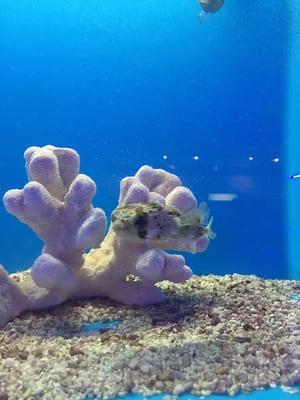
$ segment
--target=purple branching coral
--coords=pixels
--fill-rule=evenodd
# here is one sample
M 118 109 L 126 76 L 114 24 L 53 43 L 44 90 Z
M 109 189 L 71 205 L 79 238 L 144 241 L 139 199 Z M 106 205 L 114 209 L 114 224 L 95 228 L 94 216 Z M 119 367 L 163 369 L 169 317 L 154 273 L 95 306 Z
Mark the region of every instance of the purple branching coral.
M 205 235 L 199 239 L 179 240 L 171 239 L 154 245 L 148 242 L 138 244 L 118 235 L 110 228 L 105 236 L 106 219 L 103 210 L 91 206 L 96 189 L 95 183 L 88 177 L 79 173 L 79 156 L 74 150 L 46 146 L 42 148 L 32 147 L 25 152 L 26 167 L 30 182 L 21 190 L 9 190 L 4 197 L 4 203 L 7 210 L 32 228 L 44 242 L 43 253 L 34 263 L 30 270 L 9 275 L 0 266 L 0 328 L 23 311 L 47 308 L 61 303 L 67 300 L 98 296 L 107 297 L 125 304 L 147 305 L 161 302 L 164 298 L 164 294 L 155 284 L 166 279 L 177 284 L 191 278 L 192 272 L 181 255 L 171 255 L 163 251 L 170 249 L 195 253 L 203 251 L 207 248 L 209 240 Z M 152 202 L 175 207 L 184 212 L 198 208 L 196 198 L 190 190 L 182 185 L 178 177 L 163 170 L 144 166 L 132 177 L 127 177 L 121 180 L 119 206 L 134 203 L 145 203 Z M 84 254 L 85 248 L 93 248 L 88 254 Z
M 6 209 L 24 223 L 30 226 L 44 242 L 43 254 L 34 262 L 31 272 L 34 282 L 40 287 L 49 289 L 57 287 L 68 288 L 74 285 L 74 276 L 83 264 L 84 260 L 83 256 L 85 248 L 98 246 L 103 239 L 106 228 L 106 217 L 104 211 L 98 208 L 93 208 L 91 203 L 96 191 L 96 184 L 87 176 L 79 173 L 79 156 L 74 150 L 57 148 L 49 145 L 42 148 L 31 147 L 25 152 L 26 168 L 30 182 L 21 190 L 16 189 L 8 191 L 3 198 Z

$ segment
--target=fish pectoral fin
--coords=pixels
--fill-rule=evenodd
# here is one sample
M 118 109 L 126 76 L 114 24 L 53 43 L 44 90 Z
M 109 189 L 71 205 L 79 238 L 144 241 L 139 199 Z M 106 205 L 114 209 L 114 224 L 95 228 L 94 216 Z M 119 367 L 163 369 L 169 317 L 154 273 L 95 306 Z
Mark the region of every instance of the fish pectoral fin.
M 181 225 L 193 225 L 198 224 L 205 225 L 208 223 L 209 215 L 209 209 L 207 203 L 203 202 L 201 202 L 198 208 L 193 209 L 187 212 L 183 215 L 180 218 Z
M 195 223 L 198 219 L 200 223 L 200 217 L 199 209 L 197 208 L 187 212 L 183 215 L 180 218 L 180 225 L 182 226 L 191 225 L 195 224 Z

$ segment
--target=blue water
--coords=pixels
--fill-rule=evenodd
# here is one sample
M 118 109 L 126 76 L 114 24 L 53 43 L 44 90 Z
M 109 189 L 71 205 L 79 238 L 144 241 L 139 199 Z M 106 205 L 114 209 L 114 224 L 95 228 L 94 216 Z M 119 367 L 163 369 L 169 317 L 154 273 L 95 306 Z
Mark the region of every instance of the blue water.
M 298 392 L 292 393 L 285 392 L 280 389 L 268 389 L 266 390 L 258 391 L 248 394 L 239 394 L 234 396 L 234 400 L 297 400 L 300 395 Z M 228 400 L 233 397 L 222 395 L 211 395 L 208 397 L 200 397 L 195 395 L 189 394 L 185 394 L 178 396 L 178 400 L 197 400 L 201 399 L 216 400 Z M 141 396 L 137 394 L 131 394 L 126 396 L 126 400 L 164 400 L 168 394 L 160 395 L 156 395 L 145 397 Z M 125 398 L 120 396 L 115 398 L 115 400 L 121 400 Z M 96 398 L 88 398 L 85 400 L 99 400 Z
M 239 394 L 234 397 L 235 400 L 275 400 L 273 399 L 280 400 L 295 400 L 300 397 L 299 393 L 290 394 L 282 391 L 279 389 L 271 389 L 269 390 L 258 391 L 250 394 Z M 191 394 L 186 394 L 178 397 L 179 400 L 199 400 L 199 396 L 189 395 Z M 230 397 L 222 395 L 213 395 L 208 398 L 210 400 L 228 400 Z M 141 400 L 141 397 L 137 395 L 131 395 L 127 397 L 127 400 Z M 159 396 L 152 396 L 148 398 L 151 400 L 163 400 L 164 396 L 157 395 Z M 122 398 L 118 398 L 115 400 L 119 400 Z
M 179 175 L 201 200 L 207 200 L 209 193 L 234 193 L 239 196 L 232 202 L 211 202 L 210 206 L 215 217 L 215 229 L 219 237 L 206 253 L 186 258 L 196 273 L 252 273 L 267 277 L 288 277 L 285 236 L 285 178 L 284 171 L 285 155 L 283 146 L 290 15 L 289 2 L 277 0 L 234 2 L 229 0 L 221 12 L 199 23 L 198 16 L 199 8 L 196 0 L 140 0 L 136 2 L 121 0 L 92 0 L 85 2 L 78 0 L 45 0 L 41 2 L 26 0 L 11 2 L 0 0 L 0 48 L 1 52 L 0 75 L 0 132 L 1 136 L 0 159 L 1 176 L 0 189 L 1 195 L 9 188 L 22 187 L 26 180 L 22 156 L 26 146 L 52 144 L 76 148 L 81 156 L 82 171 L 93 177 L 99 188 L 95 203 L 110 213 L 117 201 L 119 180 L 126 175 L 132 175 L 143 164 L 166 168 Z M 1 261 L 10 271 L 29 266 L 40 251 L 41 244 L 32 232 L 10 216 L 1 208 Z
M 234 397 L 235 400 L 293 400 L 297 400 L 300 395 L 299 393 L 290 394 L 279 389 L 271 389 L 267 390 L 259 391 L 249 394 L 239 394 Z M 178 398 L 180 400 L 199 400 L 199 397 L 194 395 L 189 394 L 179 395 Z M 221 395 L 212 395 L 207 398 L 209 400 L 228 400 L 233 397 Z M 132 394 L 126 397 L 126 400 L 141 400 L 142 398 L 141 396 Z M 152 400 L 164 400 L 165 395 L 157 395 L 146 398 Z M 121 397 L 115 399 L 117 400 L 121 400 Z
M 0 0 L 0 139 L 1 196 L 9 188 L 20 188 L 27 182 L 22 153 L 28 146 L 50 144 L 75 148 L 81 154 L 81 170 L 96 181 L 99 189 L 94 203 L 110 213 L 116 205 L 121 177 L 133 174 L 143 163 L 166 169 L 179 175 L 185 185 L 192 189 L 200 201 L 208 200 L 210 193 L 230 193 L 238 195 L 232 202 L 208 201 L 214 217 L 217 237 L 206 253 L 185 257 L 196 274 L 252 273 L 268 278 L 294 278 L 290 273 L 286 230 L 287 196 L 287 179 L 288 165 L 286 122 L 293 1 L 277 0 L 227 1 L 222 11 L 200 23 L 197 17 L 199 8 L 196 0 L 114 0 L 42 0 L 24 0 L 10 1 Z M 41 250 L 41 243 L 32 232 L 0 207 L 0 261 L 11 272 L 30 266 Z M 295 187 L 300 182 L 288 182 Z M 282 394 L 275 399 L 285 399 Z

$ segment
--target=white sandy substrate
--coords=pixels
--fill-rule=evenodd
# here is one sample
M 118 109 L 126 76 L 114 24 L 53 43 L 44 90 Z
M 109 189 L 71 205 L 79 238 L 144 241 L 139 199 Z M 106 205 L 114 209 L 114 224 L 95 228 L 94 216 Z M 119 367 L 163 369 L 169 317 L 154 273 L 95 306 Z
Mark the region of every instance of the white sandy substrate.
M 252 276 L 230 275 L 219 277 L 211 275 L 204 277 L 195 277 L 180 286 L 163 282 L 160 286 L 168 293 L 168 301 L 162 305 L 143 308 L 122 306 L 110 301 L 100 299 L 71 303 L 40 313 L 26 313 L 8 324 L 0 333 L 0 400 L 42 399 L 47 400 L 83 399 L 87 396 L 111 397 L 132 392 L 146 395 L 170 392 L 177 395 L 186 391 L 201 395 L 216 393 L 234 394 L 238 391 L 249 391 L 262 387 L 281 385 L 289 386 L 300 383 L 300 303 L 293 299 L 300 293 L 300 282 L 265 280 Z M 81 333 L 80 328 L 90 322 L 123 320 L 118 328 Z

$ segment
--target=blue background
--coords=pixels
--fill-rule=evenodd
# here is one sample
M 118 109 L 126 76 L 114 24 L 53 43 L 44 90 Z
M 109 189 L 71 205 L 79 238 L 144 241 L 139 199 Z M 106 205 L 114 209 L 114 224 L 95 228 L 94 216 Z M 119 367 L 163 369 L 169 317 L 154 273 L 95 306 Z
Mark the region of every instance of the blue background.
M 202 25 L 198 19 L 199 7 L 196 0 L 114 0 L 64 0 L 30 0 L 0 1 L 0 136 L 1 196 L 7 189 L 21 187 L 27 182 L 22 153 L 28 146 L 50 144 L 75 148 L 81 155 L 82 172 L 89 174 L 98 184 L 98 192 L 95 203 L 110 213 L 116 205 L 119 181 L 123 176 L 132 175 L 143 163 L 165 168 L 179 175 L 201 200 L 207 200 L 209 193 L 234 193 L 239 196 L 232 202 L 209 202 L 214 217 L 217 237 L 206 253 L 185 257 L 196 273 L 253 273 L 265 277 L 288 278 L 285 230 L 285 174 L 284 129 L 290 17 L 289 1 L 275 0 L 228 1 L 220 13 L 206 18 Z M 41 243 L 31 231 L 5 212 L 3 206 L 0 210 L 0 261 L 11 271 L 29 266 L 40 251 Z

